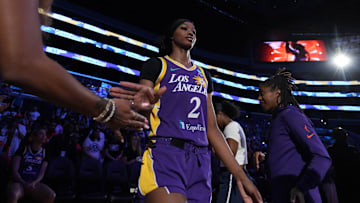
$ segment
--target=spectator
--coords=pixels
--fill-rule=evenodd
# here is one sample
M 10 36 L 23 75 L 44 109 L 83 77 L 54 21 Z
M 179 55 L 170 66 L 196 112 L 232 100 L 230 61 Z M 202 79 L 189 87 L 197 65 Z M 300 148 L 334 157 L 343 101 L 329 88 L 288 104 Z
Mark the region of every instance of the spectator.
M 336 187 L 338 194 L 339 202 L 360 202 L 360 197 L 357 193 L 360 186 L 360 176 L 358 175 L 360 168 L 360 155 L 356 148 L 348 144 L 348 139 L 349 133 L 344 129 L 340 127 L 334 129 L 332 135 L 335 139 L 335 144 L 329 147 L 328 150 L 330 155 L 333 160 Z M 352 184 L 350 185 L 348 184 L 351 179 Z
M 105 137 L 104 133 L 100 131 L 100 130 L 97 126 L 92 129 L 91 129 L 88 137 L 84 140 L 83 145 L 83 152 L 84 158 L 90 158 L 103 162 L 103 155 L 102 155 L 104 148 Z
M 55 120 L 56 124 L 55 129 L 55 133 L 58 135 L 63 134 L 63 129 L 62 120 L 58 118 L 56 119 Z
M 36 106 L 35 105 L 29 113 L 30 119 L 30 121 L 34 122 L 35 121 L 40 117 L 40 113 L 38 111 L 38 107 Z
M 46 131 L 44 127 L 40 126 L 35 126 L 29 136 L 28 143 L 24 142 L 22 146 L 16 153 L 12 162 L 12 178 L 9 183 L 8 190 L 8 203 L 16 203 L 21 197 L 26 196 L 37 201 L 52 203 L 55 199 L 55 192 L 50 188 L 46 185 L 40 182 L 42 181 L 48 164 L 45 151 L 43 144 L 45 140 L 46 136 Z
M 73 160 L 77 160 L 76 149 L 76 140 L 74 132 L 74 124 L 68 122 L 67 124 L 66 122 L 64 133 L 59 134 L 55 136 L 51 139 L 47 145 L 48 153 L 49 154 L 49 158 L 54 158 L 59 156 L 66 157 Z
M 129 186 L 132 187 L 136 187 L 138 182 L 138 179 L 140 175 L 140 171 L 142 160 L 142 152 L 141 145 L 140 136 L 136 134 L 132 134 L 128 143 L 128 145 L 125 150 L 124 153 L 122 160 L 127 165 L 127 169 L 129 177 Z
M 22 139 L 26 136 L 27 131 L 26 126 L 21 123 L 21 119 L 19 118 L 15 118 L 14 120 L 13 127 L 15 128 L 14 135 L 11 142 L 9 152 L 9 157 L 11 157 L 14 155 L 18 148 Z
M 113 133 L 109 133 L 105 143 L 105 157 L 106 157 L 105 161 L 118 160 L 122 160 L 124 143 L 123 143 L 124 141 L 122 137 L 115 136 Z
M 141 163 L 141 156 L 142 154 L 140 138 L 138 135 L 131 135 L 130 138 L 130 142 L 129 140 L 128 145 L 126 148 L 124 152 L 123 158 L 123 162 L 128 165 L 129 165 L 136 162 L 136 161 L 140 161 Z
M 21 141 L 24 137 L 26 133 L 26 129 L 22 128 L 25 127 L 22 125 L 21 124 L 19 129 L 19 119 L 11 119 L 9 122 L 9 127 L 6 132 L 7 138 L 6 144 L 4 146 L 3 151 L 4 151 L 6 155 L 5 155 L 10 161 L 18 149 L 20 145 Z

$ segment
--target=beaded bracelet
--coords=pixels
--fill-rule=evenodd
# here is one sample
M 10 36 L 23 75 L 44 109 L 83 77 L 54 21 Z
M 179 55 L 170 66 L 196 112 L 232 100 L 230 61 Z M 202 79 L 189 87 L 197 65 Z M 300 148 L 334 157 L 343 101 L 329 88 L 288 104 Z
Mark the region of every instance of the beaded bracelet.
M 100 122 L 104 123 L 108 122 L 114 115 L 116 107 L 115 103 L 111 98 L 110 101 L 112 105 L 112 109 L 109 115 L 110 116 L 108 116 L 102 121 Z
M 110 108 L 111 102 L 112 101 L 107 98 L 104 98 L 107 102 L 105 109 L 104 108 L 103 112 L 101 112 L 99 116 L 95 117 L 93 117 L 93 120 L 101 122 L 104 118 L 106 114 L 108 114 Z

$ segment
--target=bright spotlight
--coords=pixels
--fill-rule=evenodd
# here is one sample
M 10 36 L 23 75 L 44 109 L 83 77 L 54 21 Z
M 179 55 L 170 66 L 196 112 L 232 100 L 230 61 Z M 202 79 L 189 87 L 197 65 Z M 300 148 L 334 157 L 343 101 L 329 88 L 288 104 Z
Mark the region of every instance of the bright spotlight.
M 339 54 L 335 56 L 333 60 L 334 64 L 338 67 L 340 68 L 344 68 L 349 65 L 351 61 L 349 57 L 343 54 Z

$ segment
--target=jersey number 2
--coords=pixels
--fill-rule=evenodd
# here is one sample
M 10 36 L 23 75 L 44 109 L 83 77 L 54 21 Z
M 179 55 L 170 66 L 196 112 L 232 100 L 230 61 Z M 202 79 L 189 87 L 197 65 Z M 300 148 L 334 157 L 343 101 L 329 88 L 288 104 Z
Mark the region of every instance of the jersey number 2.
M 191 98 L 190 103 L 196 102 L 195 103 L 195 107 L 189 112 L 188 117 L 189 118 L 198 118 L 200 114 L 200 112 L 196 112 L 200 106 L 201 105 L 201 101 L 200 98 L 196 97 L 192 97 L 194 98 Z

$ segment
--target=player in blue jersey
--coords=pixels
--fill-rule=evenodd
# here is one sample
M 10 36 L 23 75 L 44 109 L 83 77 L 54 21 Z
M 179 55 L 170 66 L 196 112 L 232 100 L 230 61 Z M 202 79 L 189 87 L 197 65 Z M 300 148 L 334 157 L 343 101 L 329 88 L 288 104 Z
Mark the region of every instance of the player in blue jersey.
M 209 144 L 215 149 L 216 153 L 236 179 L 243 198 L 246 202 L 262 202 L 261 196 L 257 189 L 247 177 L 241 167 L 236 161 L 223 136 L 217 125 L 212 102 L 212 95 L 213 87 L 210 74 L 200 67 L 194 64 L 190 56 L 190 52 L 196 41 L 196 30 L 192 21 L 185 19 L 178 19 L 171 26 L 160 49 L 162 57 L 151 59 L 144 64 L 140 77 L 140 83 L 152 88 L 156 91 L 163 87 L 167 89 L 150 113 L 150 121 L 151 129 L 150 136 L 152 146 L 147 148 L 143 156 L 143 163 L 139 180 L 139 188 L 140 194 L 146 197 L 146 202 L 155 203 L 155 202 L 204 203 L 211 201 L 211 176 Z M 118 89 L 114 88 L 110 90 L 113 96 L 117 96 Z
M 8 203 L 16 203 L 22 196 L 27 196 L 34 200 L 41 202 L 52 203 L 55 199 L 55 192 L 49 187 L 45 184 L 41 183 L 45 173 L 48 163 L 46 156 L 45 149 L 43 148 L 43 144 L 46 138 L 46 132 L 45 128 L 35 124 L 34 125 L 33 129 L 28 138 L 28 143 L 22 144 L 17 151 L 13 159 L 12 164 L 12 179 L 9 184 L 8 189 Z
M 259 99 L 261 105 L 264 111 L 272 113 L 272 118 L 271 125 L 269 129 L 269 140 L 268 157 L 267 159 L 270 172 L 270 179 L 272 191 L 272 198 L 274 203 L 282 203 L 295 202 L 297 198 L 304 199 L 306 203 L 321 203 L 321 199 L 318 186 L 325 176 L 331 164 L 331 159 L 326 149 L 314 129 L 312 123 L 301 110 L 298 103 L 292 94 L 293 86 L 293 79 L 290 73 L 283 68 L 276 74 L 260 84 Z

